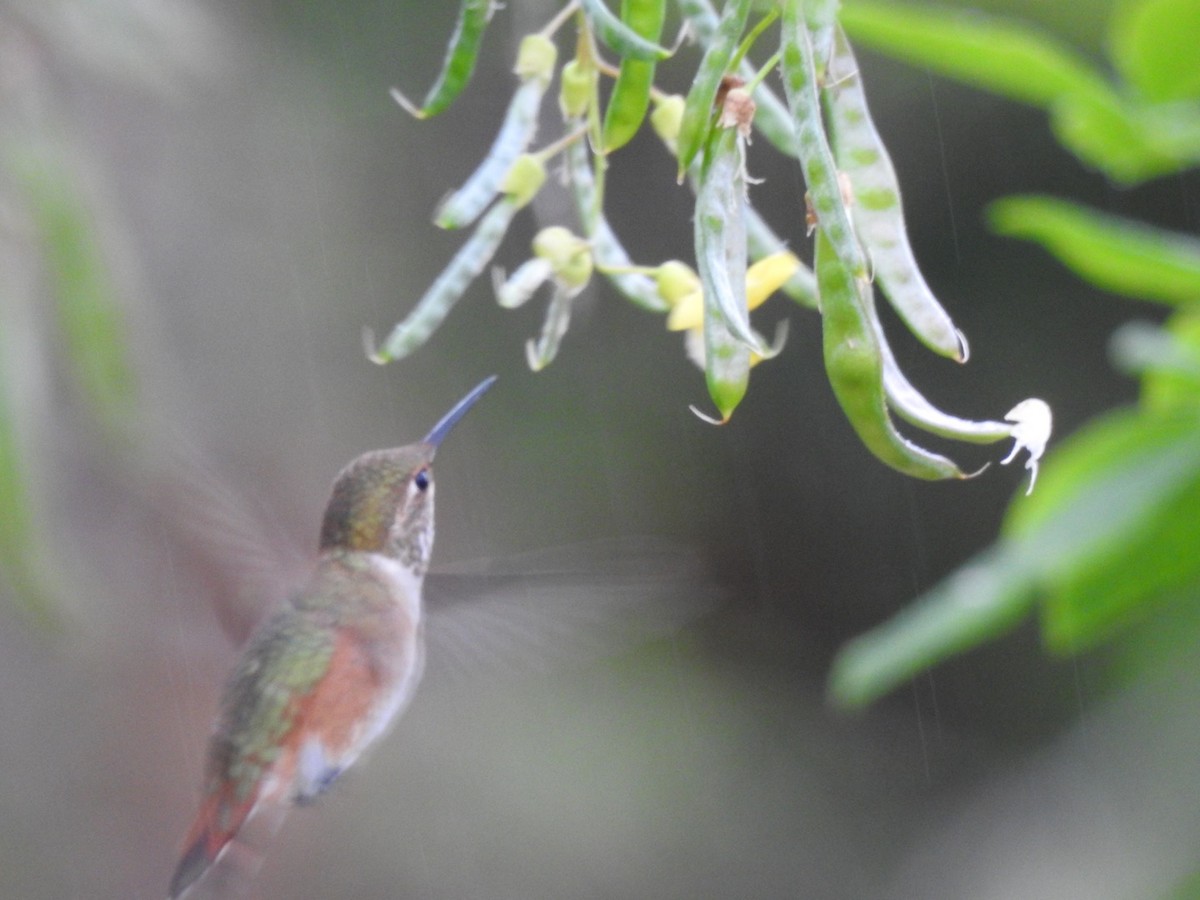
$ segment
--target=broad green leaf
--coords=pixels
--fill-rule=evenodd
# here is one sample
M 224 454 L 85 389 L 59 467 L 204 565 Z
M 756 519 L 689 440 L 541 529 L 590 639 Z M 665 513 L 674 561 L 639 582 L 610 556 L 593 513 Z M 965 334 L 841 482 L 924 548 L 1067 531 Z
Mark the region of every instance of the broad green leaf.
M 1134 184 L 1184 168 L 1196 159 L 1200 147 L 1193 140 L 1195 116 L 1183 115 L 1181 110 L 1171 110 L 1164 121 L 1157 108 L 1133 106 L 1112 92 L 1105 94 L 1066 94 L 1051 109 L 1051 125 L 1058 140 L 1082 161 L 1122 184 Z
M 1109 42 L 1113 61 L 1125 80 L 1139 91 L 1151 103 L 1200 98 L 1200 67 L 1197 63 L 1197 38 L 1200 34 L 1200 0 L 1128 0 L 1118 5 L 1109 23 Z
M 1042 196 L 1016 196 L 1002 199 L 991 205 L 989 213 L 993 227 L 1001 234 L 1037 241 L 1075 272 L 1103 289 L 1135 297 L 1174 305 L 1200 303 L 1200 241 L 1123 219 L 1094 212 L 1078 204 Z
M 1137 486 L 1158 492 L 1186 475 L 1193 450 L 1192 443 L 1200 443 L 1200 417 L 1194 415 L 1150 416 L 1130 407 L 1117 410 L 1095 420 L 1060 444 L 1046 461 L 1038 489 L 1033 495 L 1016 500 L 1008 512 L 1002 530 L 1002 537 L 1030 541 L 1075 527 L 1066 520 L 1065 510 L 1095 504 L 1086 498 L 1101 489 L 1111 491 L 1106 485 L 1115 479 L 1129 490 Z M 1106 527 L 1129 511 L 1115 508 L 1101 514 L 1099 522 L 1082 525 L 1087 532 Z M 1163 468 L 1183 447 L 1183 461 L 1172 463 L 1170 473 Z M 1058 550 L 1048 549 L 1049 556 L 1057 556 Z M 1115 492 L 1106 497 L 1117 503 Z
M 842 708 L 863 708 L 918 673 L 950 657 L 1008 632 L 1032 610 L 1035 598 L 1032 574 L 1011 547 L 1001 543 L 979 554 L 887 622 L 845 644 L 833 663 L 829 687 L 830 698 Z
M 1035 577 L 1043 599 L 1043 637 L 1050 649 L 1072 653 L 1110 636 L 1160 591 L 1176 588 L 1192 580 L 1200 569 L 1194 550 L 1200 524 L 1188 523 L 1200 501 L 1200 417 L 1194 413 L 1157 417 L 1132 409 L 1111 414 L 1066 442 L 1048 462 L 1038 492 L 1013 504 L 1003 533 Z
M 1190 586 L 1200 587 L 1200 516 L 1200 465 L 1185 473 L 1154 509 L 1148 511 L 1114 547 L 1083 565 L 1064 580 L 1049 585 L 1042 608 L 1042 631 L 1046 646 L 1058 653 L 1077 653 L 1102 642 L 1151 611 L 1158 600 Z
M 840 20 L 855 42 L 940 73 L 1020 101 L 1046 107 L 1066 94 L 1107 94 L 1111 90 L 1102 76 L 1077 52 L 1031 28 L 1005 20 L 946 6 L 868 2 L 856 2 L 841 9 Z
M 1109 579 L 1113 591 L 1106 595 L 1105 570 L 1132 545 L 1141 529 L 1155 530 L 1163 540 L 1163 529 L 1200 503 L 1194 493 L 1200 472 L 1200 416 L 1149 417 L 1132 408 L 1110 415 L 1068 441 L 1047 461 L 1037 491 L 1014 502 L 1001 540 L 952 574 L 890 620 L 847 644 L 834 662 L 829 691 L 834 701 L 849 708 L 866 705 L 926 668 L 1006 632 L 1030 611 L 1038 597 L 1045 598 L 1049 631 L 1045 635 L 1049 647 L 1068 652 L 1104 637 L 1134 616 L 1137 606 L 1150 598 L 1143 588 L 1174 586 L 1189 579 L 1191 562 L 1177 562 L 1161 575 L 1141 581 Z M 1185 557 L 1186 536 L 1170 535 L 1168 549 Z M 1094 604 L 1095 614 L 1083 615 Z
M 1135 183 L 1193 164 L 1200 154 L 1195 142 L 1200 131 L 1194 112 L 1187 109 L 1140 106 L 1120 95 L 1101 73 L 1076 51 L 1032 28 L 1017 23 L 962 10 L 933 6 L 866 2 L 849 5 L 842 12 L 842 22 L 857 42 L 964 82 L 1049 111 L 1057 138 L 1083 161 L 1122 183 Z

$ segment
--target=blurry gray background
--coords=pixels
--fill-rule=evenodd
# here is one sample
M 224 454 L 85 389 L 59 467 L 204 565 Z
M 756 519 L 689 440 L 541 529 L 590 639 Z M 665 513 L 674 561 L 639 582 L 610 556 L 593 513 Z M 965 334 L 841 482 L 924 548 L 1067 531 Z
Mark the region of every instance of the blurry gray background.
M 675 635 L 542 675 L 487 678 L 421 694 L 392 737 L 315 808 L 293 814 L 271 851 L 255 891 L 264 898 L 1153 897 L 1185 875 L 1200 827 L 1193 806 L 1197 725 L 1175 695 L 1195 686 L 1181 672 L 1117 691 L 1103 657 L 1068 663 L 1043 657 L 1032 622 L 998 643 L 947 664 L 860 716 L 844 717 L 823 704 L 824 675 L 838 645 L 894 612 L 991 539 L 1023 472 L 996 468 L 966 484 L 918 484 L 883 468 L 858 444 L 823 379 L 817 317 L 775 297 L 755 320 L 792 319 L 787 352 L 754 370 L 749 397 L 726 428 L 705 426 L 686 407 L 706 404 L 703 377 L 683 356 L 681 339 L 598 284 L 584 296 L 556 363 L 538 376 L 526 371 L 522 344 L 540 328 L 543 300 L 513 313 L 497 308 L 482 278 L 425 348 L 389 368 L 368 364 L 360 346 L 364 324 L 382 333 L 404 314 L 463 239 L 428 223 L 437 199 L 472 170 L 503 116 L 515 39 L 547 18 L 547 6 L 511 0 L 492 25 L 473 85 L 445 116 L 418 124 L 387 97 L 393 84 L 418 97 L 436 73 L 457 4 L 420 2 L 65 2 L 0 4 L 9 95 L 32 90 L 80 176 L 122 291 L 144 392 L 146 443 L 181 448 L 219 483 L 268 520 L 272 533 L 310 547 L 333 474 L 358 452 L 413 440 L 482 376 L 501 377 L 439 455 L 437 562 L 446 563 L 633 534 L 665 535 L 698 549 L 728 602 Z M 43 523 L 67 590 L 65 634 L 45 636 L 0 605 L 0 897 L 151 898 L 162 896 L 199 790 L 203 748 L 220 684 L 236 653 L 219 628 L 209 592 L 231 578 L 188 558 L 162 523 L 156 478 L 114 458 L 54 368 L 52 340 L 30 364 L 40 401 L 33 431 Z M 1200 195 L 1194 175 L 1116 192 L 1054 144 L 1042 115 L 863 53 L 866 90 L 899 172 L 912 239 L 929 281 L 973 344 L 968 367 L 933 358 L 892 328 L 909 376 L 937 402 L 962 415 L 997 418 L 1024 396 L 1042 396 L 1054 407 L 1060 436 L 1134 393 L 1106 360 L 1106 337 L 1117 323 L 1154 312 L 1086 289 L 1037 250 L 987 233 L 982 207 L 1004 193 L 1044 191 L 1194 233 Z M 647 134 L 613 160 L 609 218 L 640 262 L 691 257 L 690 194 L 673 183 L 673 163 Z M 797 247 L 805 247 L 800 172 L 762 142 L 751 156 L 755 203 Z M 1042 19 L 1098 58 L 1106 4 L 1069 4 L 1071 17 L 1030 2 L 992 5 Z M 535 223 L 523 215 L 497 259 L 510 269 L 525 258 Z M 997 456 L 993 449 L 957 449 L 967 469 Z M 683 62 L 662 70 L 667 86 L 690 70 Z M 542 137 L 555 137 L 552 103 Z

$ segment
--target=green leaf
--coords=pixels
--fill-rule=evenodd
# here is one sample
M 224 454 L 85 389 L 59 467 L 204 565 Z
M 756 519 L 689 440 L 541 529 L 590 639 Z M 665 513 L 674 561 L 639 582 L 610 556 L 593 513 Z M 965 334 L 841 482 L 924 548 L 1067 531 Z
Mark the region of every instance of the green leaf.
M 1193 551 L 1200 539 L 1200 523 L 1194 515 L 1200 500 L 1200 417 L 1196 413 L 1159 416 L 1128 408 L 1101 419 L 1061 446 L 1047 464 L 1037 493 L 1014 503 L 1004 527 L 1005 540 L 1013 542 L 1034 572 L 1044 595 L 1043 636 L 1049 648 L 1071 654 L 1104 640 L 1131 621 L 1160 594 L 1195 580 L 1200 571 L 1200 560 Z
M 1082 160 L 1122 183 L 1134 183 L 1194 164 L 1200 156 L 1200 123 L 1194 110 L 1180 103 L 1171 108 L 1136 104 L 1117 92 L 1100 71 L 1074 50 L 1032 28 L 998 18 L 946 7 L 860 2 L 844 8 L 841 18 L 845 27 L 859 43 L 983 89 L 1048 110 L 1058 139 Z
M 1200 586 L 1200 518 L 1195 514 L 1200 507 L 1200 467 L 1194 467 L 1172 484 L 1165 486 L 1157 505 L 1132 522 L 1119 542 L 1050 587 L 1042 607 L 1042 632 L 1046 645 L 1057 653 L 1077 653 L 1103 642 L 1150 612 L 1159 600 L 1183 588 Z
M 840 21 L 856 42 L 918 65 L 1011 98 L 1039 106 L 1048 106 L 1065 94 L 1107 94 L 1110 90 L 1106 80 L 1078 53 L 1032 29 L 1008 21 L 950 7 L 870 2 L 857 2 L 843 7 Z
M 1189 409 L 1194 410 L 1200 405 L 1200 313 L 1182 312 L 1174 315 L 1163 329 L 1155 329 L 1162 339 L 1159 346 L 1146 349 L 1145 358 L 1146 366 L 1143 373 L 1141 402 L 1144 408 L 1152 411 L 1167 412 Z M 1135 329 L 1137 323 L 1130 323 L 1114 334 L 1114 355 L 1119 357 L 1121 341 L 1128 343 L 1130 331 Z
M 1118 327 L 1110 340 L 1110 356 L 1117 367 L 1142 379 L 1141 405 L 1148 413 L 1167 414 L 1182 412 L 1194 412 L 1200 409 L 1200 314 L 1188 311 L 1174 314 L 1165 327 L 1145 321 L 1131 321 Z
M 28 488 L 27 471 L 22 463 L 15 419 L 9 406 L 9 386 L 0 380 L 0 511 L 0 580 L 10 588 L 21 612 L 32 622 L 42 627 L 53 627 L 59 625 L 53 588 L 46 576 L 35 521 L 33 505 Z M 4 360 L 0 360 L 0 377 L 5 372 Z
M 1200 303 L 1200 241 L 1119 218 L 1100 214 L 1078 204 L 1042 196 L 1016 196 L 999 200 L 990 207 L 989 214 L 993 226 L 1000 234 L 1037 241 L 1079 275 L 1105 290 L 1172 305 Z
M 1196 37 L 1200 34 L 1200 2 L 1196 0 L 1128 0 L 1119 4 L 1110 21 L 1109 40 L 1113 61 L 1122 75 L 1145 98 L 1153 103 L 1200 98 L 1200 67 L 1197 63 Z
M 1180 527 L 1179 519 L 1193 513 L 1200 501 L 1200 415 L 1153 417 L 1131 408 L 1111 415 L 1070 439 L 1048 459 L 1034 495 L 1018 499 L 1010 511 L 1002 539 L 955 572 L 892 619 L 847 644 L 834 662 L 830 685 L 831 699 L 846 708 L 866 705 L 924 669 L 1006 632 L 1031 610 L 1038 596 L 1045 598 L 1044 638 L 1053 650 L 1072 653 L 1112 634 L 1155 598 L 1155 592 L 1192 580 L 1200 561 L 1174 560 L 1160 573 L 1114 575 L 1122 565 L 1136 572 L 1138 555 L 1149 552 L 1139 535 L 1142 529 L 1166 544 L 1161 553 L 1194 558 L 1195 526 Z M 1146 557 L 1159 564 L 1158 550 Z
M 1010 630 L 1030 612 L 1034 604 L 1033 579 L 1011 547 L 999 544 L 981 553 L 889 621 L 847 643 L 837 655 L 831 671 L 829 693 L 833 702 L 844 708 L 862 708 L 920 672 L 956 654 L 994 638 Z
M 1047 460 L 1035 494 L 1017 499 L 1009 510 L 1002 529 L 1002 538 L 1031 542 L 1047 538 L 1069 541 L 1076 539 L 1059 533 L 1079 529 L 1095 537 L 1102 528 L 1110 528 L 1134 510 L 1126 505 L 1125 493 L 1137 494 L 1139 490 L 1158 492 L 1185 473 L 1200 440 L 1200 418 L 1195 415 L 1154 416 L 1132 407 L 1117 410 L 1095 420 L 1063 442 Z M 1115 505 L 1097 516 L 1098 521 L 1077 523 L 1070 518 L 1070 510 L 1083 510 L 1090 516 L 1102 501 Z M 1060 548 L 1046 548 L 1047 570 L 1062 569 Z M 1147 496 L 1133 498 L 1138 507 L 1152 500 Z M 1182 461 L 1174 458 L 1182 452 Z
M 1058 140 L 1082 161 L 1098 169 L 1114 180 L 1123 184 L 1135 184 L 1185 167 L 1195 160 L 1200 147 L 1195 141 L 1195 116 L 1187 116 L 1180 110 L 1171 110 L 1165 121 L 1153 108 L 1132 106 L 1114 93 L 1065 94 L 1051 109 L 1051 125 Z
M 99 419 L 114 434 L 120 433 L 136 405 L 137 384 L 129 353 L 124 315 L 85 199 L 75 188 L 71 174 L 54 162 L 49 153 L 31 153 L 10 157 L 11 171 L 19 180 L 39 234 L 44 259 L 54 293 L 58 323 L 75 382 Z
M 1157 595 L 1193 581 L 1200 572 L 1200 561 L 1194 553 L 1200 524 L 1193 522 L 1200 497 L 1200 417 L 1196 413 L 1158 416 L 1131 409 L 1111 414 L 1069 440 L 1048 462 L 1038 493 L 1014 504 L 1004 528 L 1005 539 L 1015 544 L 1025 564 L 1035 572 L 1043 597 L 1043 636 L 1049 649 L 1071 654 L 1100 642 L 1137 617 Z

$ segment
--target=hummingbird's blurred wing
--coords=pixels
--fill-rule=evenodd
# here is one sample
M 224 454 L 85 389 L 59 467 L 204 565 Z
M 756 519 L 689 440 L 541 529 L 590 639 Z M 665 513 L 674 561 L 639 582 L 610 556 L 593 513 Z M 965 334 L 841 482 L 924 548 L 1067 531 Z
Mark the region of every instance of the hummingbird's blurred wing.
M 640 536 L 583 542 L 561 547 L 441 567 L 426 577 L 426 679 L 444 684 L 481 674 L 534 673 L 593 659 L 674 632 L 716 607 L 733 594 L 732 586 L 720 584 L 696 549 L 668 538 Z
M 180 449 L 170 455 L 153 480 L 149 500 L 162 537 L 173 549 L 173 562 L 197 578 L 211 602 L 223 631 L 235 645 L 242 645 L 257 625 L 303 585 L 312 568 L 312 554 L 305 553 L 299 540 L 283 528 L 265 503 L 256 503 L 244 492 L 236 489 L 196 453 Z

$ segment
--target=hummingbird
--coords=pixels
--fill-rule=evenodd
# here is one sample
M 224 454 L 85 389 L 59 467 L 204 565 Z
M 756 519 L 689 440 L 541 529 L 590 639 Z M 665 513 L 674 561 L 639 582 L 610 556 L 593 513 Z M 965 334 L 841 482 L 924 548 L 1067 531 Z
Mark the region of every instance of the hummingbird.
M 321 524 L 318 559 L 307 583 L 249 639 L 225 688 L 208 751 L 201 807 L 183 842 L 182 856 L 169 886 L 169 900 L 182 897 L 218 862 L 252 820 L 261 817 L 277 826 L 288 807 L 313 802 L 373 744 L 385 734 L 410 702 L 424 669 L 423 587 L 434 540 L 434 483 L 431 463 L 444 437 L 496 380 L 494 375 L 469 392 L 416 444 L 362 454 L 345 467 L 335 480 Z

